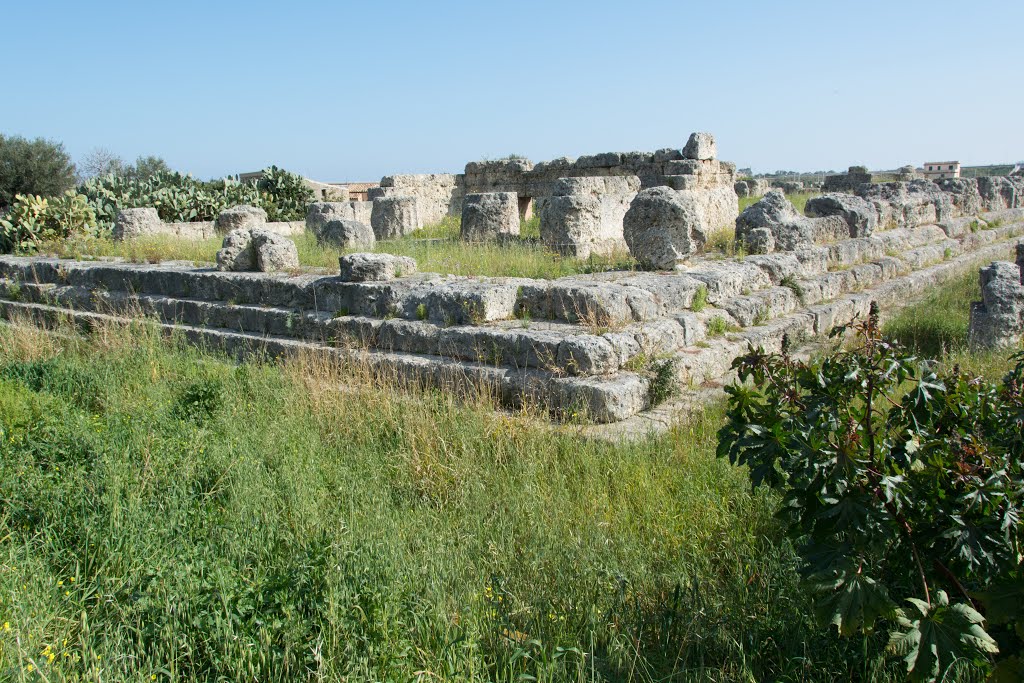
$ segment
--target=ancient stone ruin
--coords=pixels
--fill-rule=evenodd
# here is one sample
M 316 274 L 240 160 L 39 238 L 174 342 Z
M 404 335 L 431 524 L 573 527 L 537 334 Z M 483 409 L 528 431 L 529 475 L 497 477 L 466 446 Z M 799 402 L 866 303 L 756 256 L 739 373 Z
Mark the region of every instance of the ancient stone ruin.
M 422 212 L 461 211 L 471 239 L 513 239 L 518 220 L 537 208 L 542 237 L 550 247 L 579 255 L 628 247 L 640 268 L 548 279 L 453 276 L 419 271 L 414 260 L 379 252 L 343 255 L 338 274 L 297 272 L 294 245 L 252 211 L 233 211 L 217 224 L 243 226 L 226 234 L 216 268 L 170 263 L 160 265 L 0 256 L 0 315 L 75 321 L 84 325 L 145 315 L 164 331 L 237 354 L 316 352 L 354 360 L 384 375 L 456 390 L 472 387 L 492 391 L 506 406 L 543 405 L 556 417 L 582 415 L 597 423 L 622 422 L 640 429 L 668 422 L 653 404 L 669 387 L 682 392 L 724 380 L 734 359 L 752 346 L 777 351 L 785 339 L 797 344 L 827 335 L 834 326 L 866 314 L 872 303 L 898 307 L 949 279 L 1015 252 L 1018 263 L 995 264 L 982 271 L 983 300 L 972 312 L 972 343 L 1000 345 L 1020 338 L 1022 238 L 1024 234 L 1024 178 L 990 178 L 860 184 L 809 200 L 805 216 L 776 188 L 738 216 L 733 165 L 715 160 L 711 136 L 695 134 L 683 148 L 646 153 L 610 153 L 536 164 L 520 159 L 468 164 L 463 176 L 396 176 L 372 202 L 321 202 L 310 207 L 306 225 L 320 240 L 348 248 L 416 230 Z M 154 228 L 152 212 L 126 212 L 119 220 L 124 237 Z M 738 251 L 708 251 L 708 236 L 724 227 L 738 239 Z
M 970 313 L 969 342 L 972 349 L 990 349 L 1019 347 L 1024 336 L 1024 244 L 1017 244 L 1016 263 L 995 261 L 979 271 L 982 301 L 972 303 Z

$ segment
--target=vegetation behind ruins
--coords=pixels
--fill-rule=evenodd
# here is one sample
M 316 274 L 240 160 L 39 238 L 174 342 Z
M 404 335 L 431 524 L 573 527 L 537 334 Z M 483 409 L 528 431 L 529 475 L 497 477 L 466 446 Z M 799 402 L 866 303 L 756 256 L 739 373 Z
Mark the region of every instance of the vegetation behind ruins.
M 32 182 L 31 187 L 42 187 L 37 193 L 21 192 L 11 195 L 9 213 L 0 216 L 0 252 L 33 253 L 44 244 L 59 245 L 69 240 L 78 243 L 92 239 L 98 244 L 109 240 L 110 232 L 118 212 L 125 208 L 154 207 L 165 222 L 213 221 L 225 209 L 242 204 L 264 208 L 270 221 L 304 220 L 314 194 L 299 175 L 274 167 L 267 168 L 256 183 L 242 183 L 227 179 L 204 181 L 177 172 L 160 170 L 146 174 L 131 166 L 131 172 L 112 173 L 91 178 L 64 194 L 49 193 L 49 185 Z M 194 250 L 197 246 L 180 239 L 177 249 Z M 4 163 L 2 155 L 11 151 L 0 138 L 0 167 Z M 26 145 L 45 146 L 52 143 L 22 141 Z M 155 159 L 141 159 L 136 163 L 154 165 Z M 73 179 L 75 166 L 68 164 L 67 174 Z M 17 173 L 27 173 L 21 161 Z M 0 169 L 0 185 L 4 184 L 4 171 Z M 60 148 L 49 152 L 59 156 Z

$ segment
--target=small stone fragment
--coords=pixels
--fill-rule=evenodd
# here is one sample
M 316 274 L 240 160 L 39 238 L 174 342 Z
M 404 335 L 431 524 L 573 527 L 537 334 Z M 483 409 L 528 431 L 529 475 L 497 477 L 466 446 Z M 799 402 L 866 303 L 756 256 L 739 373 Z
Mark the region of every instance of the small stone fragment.
M 355 253 L 340 257 L 339 262 L 341 280 L 352 282 L 383 281 L 414 274 L 417 270 L 417 265 L 415 260 L 409 257 L 380 253 Z

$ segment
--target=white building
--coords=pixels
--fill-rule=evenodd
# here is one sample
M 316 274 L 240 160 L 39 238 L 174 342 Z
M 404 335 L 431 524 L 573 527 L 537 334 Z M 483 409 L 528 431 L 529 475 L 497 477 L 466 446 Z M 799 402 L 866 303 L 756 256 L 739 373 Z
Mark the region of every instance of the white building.
M 955 178 L 959 178 L 961 173 L 960 161 L 942 161 L 940 162 L 925 162 L 923 171 L 923 175 L 929 179 Z

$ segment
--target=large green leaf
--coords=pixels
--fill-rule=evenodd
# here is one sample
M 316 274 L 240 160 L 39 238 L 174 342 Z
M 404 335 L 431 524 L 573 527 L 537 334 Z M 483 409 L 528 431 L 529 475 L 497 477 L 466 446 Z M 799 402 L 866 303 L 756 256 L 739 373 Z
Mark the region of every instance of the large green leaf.
M 908 599 L 911 607 L 901 614 L 898 621 L 902 631 L 891 632 L 889 646 L 891 650 L 904 656 L 910 680 L 917 682 L 934 682 L 958 660 L 982 661 L 999 650 L 996 643 L 985 631 L 982 625 L 984 618 L 969 605 L 962 603 L 950 604 L 947 594 L 938 590 L 931 605 L 916 599 Z
M 873 579 L 852 567 L 847 570 L 836 571 L 830 577 L 819 575 L 810 581 L 810 586 L 816 597 L 815 606 L 816 614 L 821 622 L 836 626 L 842 635 L 849 636 L 861 629 L 869 633 L 879 619 L 894 616 L 896 607 L 885 588 Z

